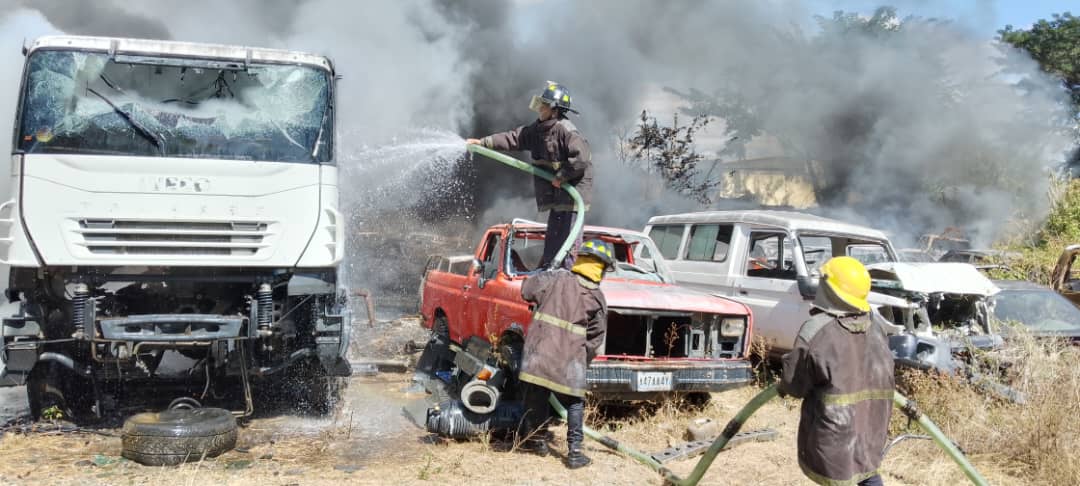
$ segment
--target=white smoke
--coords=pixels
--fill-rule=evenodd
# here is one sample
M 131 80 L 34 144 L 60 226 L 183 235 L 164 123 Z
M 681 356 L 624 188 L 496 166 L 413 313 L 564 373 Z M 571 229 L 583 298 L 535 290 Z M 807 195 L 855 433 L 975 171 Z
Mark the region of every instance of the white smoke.
M 370 227 L 382 216 L 396 220 L 385 228 L 408 228 L 420 220 L 432 228 L 454 228 L 453 221 L 467 222 L 465 232 L 475 235 L 477 224 L 530 216 L 531 184 L 518 173 L 486 160 L 440 165 L 444 172 L 428 172 L 390 192 L 373 177 L 349 177 L 348 172 L 367 164 L 365 146 L 377 146 L 420 125 L 477 136 L 527 123 L 535 116 L 526 109 L 529 98 L 547 78 L 567 84 L 583 116 L 573 119 L 592 143 L 597 174 L 591 223 L 639 227 L 653 214 L 702 208 L 689 200 L 655 191 L 656 184 L 620 163 L 613 148 L 616 137 L 643 108 L 672 109 L 644 105 L 657 86 L 739 98 L 752 108 L 762 134 L 779 136 L 784 155 L 829 161 L 827 211 L 911 234 L 957 224 L 989 239 L 1009 216 L 1041 217 L 1047 169 L 1059 162 L 1068 144 L 1059 127 L 1065 113 L 1059 84 L 1046 78 L 1029 58 L 972 33 L 972 24 L 992 23 L 993 13 L 979 7 L 961 24 L 908 18 L 895 23 L 894 35 L 830 30 L 830 23 L 817 24 L 804 3 L 614 0 L 575 2 L 405 0 L 390 2 L 349 2 L 345 0 L 132 2 L 103 0 L 69 9 L 66 2 L 48 0 L 6 10 L 7 66 L 18 66 L 16 30 L 45 18 L 68 33 L 169 37 L 176 40 L 231 43 L 304 50 L 332 56 L 343 79 L 338 83 L 339 162 L 346 171 L 341 192 L 360 194 L 365 206 L 350 209 Z M 6 69 L 0 91 L 0 103 L 14 103 L 18 70 Z M 454 191 L 431 190 L 441 177 Z

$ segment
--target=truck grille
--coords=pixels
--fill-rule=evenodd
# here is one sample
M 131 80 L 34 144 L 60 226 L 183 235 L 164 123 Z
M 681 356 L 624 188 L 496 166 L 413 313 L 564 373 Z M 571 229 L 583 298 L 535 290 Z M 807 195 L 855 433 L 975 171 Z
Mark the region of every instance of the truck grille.
M 80 219 L 76 231 L 82 238 L 82 243 L 92 254 L 105 255 L 169 255 L 192 256 L 208 255 L 217 256 L 253 256 L 268 245 L 263 242 L 269 234 L 269 222 L 198 222 L 94 219 Z

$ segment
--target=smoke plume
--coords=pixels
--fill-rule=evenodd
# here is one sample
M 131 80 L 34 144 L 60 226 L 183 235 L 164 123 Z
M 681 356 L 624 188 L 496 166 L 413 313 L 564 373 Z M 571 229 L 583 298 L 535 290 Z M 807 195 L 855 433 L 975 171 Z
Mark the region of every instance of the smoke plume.
M 1007 218 L 1019 215 L 1035 220 L 1042 215 L 1047 174 L 1069 148 L 1061 130 L 1067 113 L 1060 85 L 1042 75 L 1029 57 L 969 31 L 970 23 L 870 15 L 820 23 L 798 2 L 656 2 L 640 0 L 573 2 L 520 0 L 353 2 L 338 0 L 189 2 L 95 2 L 72 9 L 53 1 L 29 2 L 8 17 L 34 12 L 60 31 L 85 34 L 142 36 L 307 50 L 332 56 L 340 73 L 338 145 L 343 194 L 356 224 L 402 237 L 415 233 L 453 235 L 471 243 L 484 224 L 535 215 L 530 182 L 514 171 L 487 160 L 469 160 L 411 172 L 406 179 L 371 177 L 371 149 L 419 127 L 449 130 L 464 136 L 479 136 L 531 122 L 528 99 L 550 78 L 568 86 L 582 115 L 572 119 L 591 141 L 597 173 L 592 223 L 640 228 L 651 215 L 704 208 L 690 200 L 656 190 L 658 181 L 629 169 L 616 155 L 616 141 L 643 108 L 670 113 L 678 106 L 646 106 L 662 88 L 704 94 L 704 101 L 678 103 L 685 109 L 731 118 L 709 126 L 741 130 L 740 142 L 767 136 L 777 141 L 772 154 L 823 162 L 826 176 L 819 195 L 821 213 L 870 223 L 909 238 L 947 226 L 963 226 L 986 242 L 995 237 Z M 386 245 L 356 244 L 353 249 L 356 262 L 381 261 L 382 268 L 360 265 L 354 271 L 388 292 L 411 292 L 417 280 L 415 256 L 378 258 Z M 1 95 L 13 98 L 18 79 L 8 74 Z M 402 161 L 402 172 L 421 161 Z M 979 14 L 974 23 L 993 17 Z

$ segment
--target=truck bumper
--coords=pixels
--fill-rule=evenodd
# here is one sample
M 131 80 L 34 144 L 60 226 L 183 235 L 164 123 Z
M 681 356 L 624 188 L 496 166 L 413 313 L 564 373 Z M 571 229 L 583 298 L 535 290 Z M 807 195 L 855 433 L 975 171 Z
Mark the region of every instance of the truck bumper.
M 587 371 L 588 392 L 604 399 L 627 400 L 650 399 L 659 394 L 674 392 L 684 393 L 697 392 L 718 392 L 747 385 L 753 378 L 749 360 L 699 361 L 631 361 L 606 360 L 592 362 Z

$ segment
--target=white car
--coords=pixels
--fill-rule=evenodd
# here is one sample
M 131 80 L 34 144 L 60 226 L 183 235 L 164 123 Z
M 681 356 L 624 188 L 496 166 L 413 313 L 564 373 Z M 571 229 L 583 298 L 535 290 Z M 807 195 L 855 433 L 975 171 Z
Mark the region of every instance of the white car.
M 653 239 L 677 283 L 743 302 L 752 309 L 755 335 L 765 339 L 771 355 L 775 357 L 791 349 L 802 323 L 808 318 L 823 263 L 834 256 L 852 256 L 867 265 L 874 283 L 869 300 L 890 334 L 890 344 L 899 362 L 910 366 L 955 369 L 954 352 L 966 346 L 993 347 L 1002 341 L 989 329 L 989 299 L 998 289 L 970 265 L 951 263 L 909 264 L 897 263 L 896 253 L 886 235 L 879 230 L 803 213 L 761 210 L 741 211 L 713 211 L 651 217 L 644 231 Z

